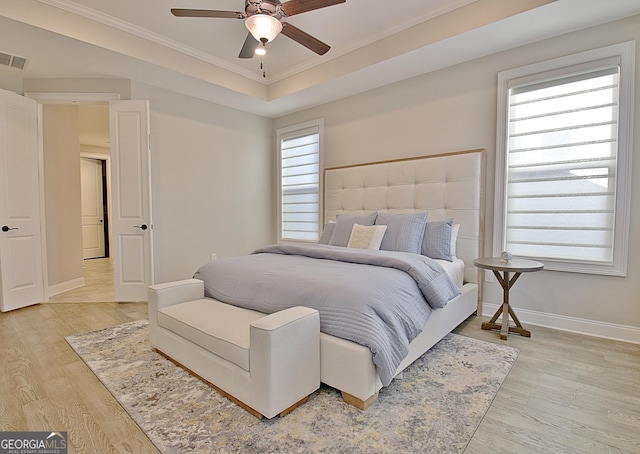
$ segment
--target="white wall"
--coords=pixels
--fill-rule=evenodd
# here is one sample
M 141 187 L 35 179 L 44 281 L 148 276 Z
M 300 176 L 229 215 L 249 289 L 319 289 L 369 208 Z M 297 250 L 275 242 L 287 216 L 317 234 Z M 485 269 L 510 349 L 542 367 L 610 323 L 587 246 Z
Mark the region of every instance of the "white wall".
M 328 167 L 461 150 L 483 148 L 487 149 L 487 197 L 485 242 L 487 255 L 492 254 L 493 210 L 495 165 L 497 72 L 540 61 L 629 40 L 637 40 L 640 50 L 640 15 L 626 20 L 565 35 L 486 57 L 291 115 L 277 119 L 273 127 L 278 128 L 321 117 L 325 119 L 324 165 Z M 633 164 L 632 216 L 628 276 L 623 278 L 545 271 L 522 276 L 512 290 L 511 299 L 521 320 L 551 326 L 640 342 L 640 233 L 636 227 L 640 222 L 639 198 L 640 188 L 640 157 L 638 153 L 640 141 L 640 66 L 636 71 L 635 157 Z M 492 312 L 502 299 L 501 288 L 495 283 L 485 286 L 485 313 Z
M 27 79 L 22 82 L 24 92 L 54 92 L 119 93 L 122 99 L 149 99 L 151 126 L 152 206 L 154 217 L 154 250 L 155 282 L 163 282 L 191 277 L 198 267 L 209 260 L 211 253 L 216 252 L 219 258 L 246 254 L 258 247 L 275 241 L 273 198 L 274 189 L 273 124 L 272 120 L 133 81 L 114 79 Z M 0 87 L 11 89 L 0 79 Z M 79 172 L 78 148 L 75 157 Z M 75 128 L 77 140 L 77 117 Z
M 155 279 L 157 283 L 191 277 L 198 267 L 209 260 L 211 253 L 216 252 L 219 258 L 250 253 L 255 248 L 274 241 L 273 160 L 272 120 L 235 110 L 140 83 L 132 82 L 132 99 L 149 99 L 151 119 L 151 150 Z

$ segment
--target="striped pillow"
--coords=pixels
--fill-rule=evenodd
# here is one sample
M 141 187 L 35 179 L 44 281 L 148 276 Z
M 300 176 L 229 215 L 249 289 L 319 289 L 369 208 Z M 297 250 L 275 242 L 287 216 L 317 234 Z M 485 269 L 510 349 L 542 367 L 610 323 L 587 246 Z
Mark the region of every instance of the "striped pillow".
M 434 259 L 441 259 L 449 261 L 453 261 L 451 247 L 451 239 L 453 223 L 453 219 L 449 219 L 445 221 L 436 221 L 428 222 L 426 226 L 424 237 L 422 244 L 422 255 L 424 255 Z

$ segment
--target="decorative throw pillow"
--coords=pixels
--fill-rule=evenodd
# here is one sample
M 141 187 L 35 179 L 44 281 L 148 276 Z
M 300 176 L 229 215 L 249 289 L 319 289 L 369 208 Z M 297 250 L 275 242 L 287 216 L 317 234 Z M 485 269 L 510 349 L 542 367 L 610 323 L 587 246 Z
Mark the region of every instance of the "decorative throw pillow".
M 377 216 L 377 212 L 366 215 L 359 215 L 339 214 L 336 218 L 336 225 L 329 243 L 330 245 L 346 247 L 349 241 L 352 229 L 354 224 L 369 226 L 373 225 Z
M 387 229 L 387 226 L 381 225 L 365 226 L 358 224 L 354 224 L 347 247 L 352 248 L 367 249 L 378 250 L 383 240 L 383 238 Z
M 453 219 L 449 219 L 445 221 L 437 221 L 427 222 L 422 247 L 422 255 L 424 255 L 434 259 L 441 259 L 449 261 L 453 261 L 451 251 L 451 238 L 453 222 Z
M 329 244 L 329 242 L 335 229 L 336 223 L 335 221 L 328 221 L 330 222 L 326 223 L 324 227 L 320 238 L 318 242 L 318 244 Z
M 420 254 L 428 215 L 427 211 L 418 213 L 408 213 L 396 214 L 380 213 L 375 221 L 376 225 L 387 225 L 387 232 L 380 247 L 381 250 L 387 250 Z

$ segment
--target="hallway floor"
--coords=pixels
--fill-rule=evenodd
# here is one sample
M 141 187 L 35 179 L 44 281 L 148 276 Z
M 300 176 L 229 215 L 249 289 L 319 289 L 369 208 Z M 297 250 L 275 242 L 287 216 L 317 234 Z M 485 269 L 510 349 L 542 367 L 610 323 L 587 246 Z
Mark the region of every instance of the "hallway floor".
M 101 302 L 115 302 L 114 291 L 113 266 L 113 262 L 111 258 L 99 258 L 97 259 L 87 259 L 83 262 L 85 285 L 82 287 L 58 294 L 50 297 L 49 302 L 54 303 Z

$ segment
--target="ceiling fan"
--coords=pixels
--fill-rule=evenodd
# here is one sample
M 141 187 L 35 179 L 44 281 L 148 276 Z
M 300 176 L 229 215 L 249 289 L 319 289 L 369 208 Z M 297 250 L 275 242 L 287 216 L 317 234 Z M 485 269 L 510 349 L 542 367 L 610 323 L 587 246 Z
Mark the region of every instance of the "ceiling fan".
M 290 24 L 281 21 L 282 18 L 346 2 L 346 0 L 291 0 L 287 1 L 273 0 L 245 0 L 245 12 L 192 9 L 180 9 L 176 8 L 170 9 L 173 15 L 179 17 L 198 17 L 243 19 L 249 32 L 238 58 L 252 58 L 259 45 L 272 41 L 280 32 L 286 36 L 320 55 L 324 55 L 330 49 L 328 45 Z

